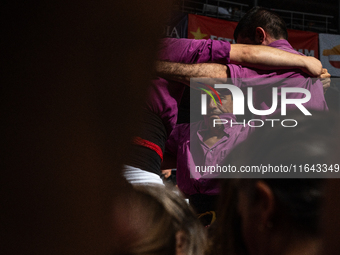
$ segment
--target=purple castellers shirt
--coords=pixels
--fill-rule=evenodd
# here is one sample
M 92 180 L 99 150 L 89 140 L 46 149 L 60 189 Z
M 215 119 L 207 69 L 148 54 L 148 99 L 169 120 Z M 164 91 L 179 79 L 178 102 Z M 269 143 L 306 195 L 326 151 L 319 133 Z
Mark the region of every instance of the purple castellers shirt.
M 267 71 L 251 69 L 237 65 L 229 64 L 228 67 L 230 71 L 230 77 L 234 85 L 243 89 L 247 87 L 253 87 L 254 101 L 254 108 L 258 110 L 266 110 L 271 108 L 272 104 L 272 87 L 278 87 L 278 106 L 276 111 L 272 115 L 281 112 L 281 87 L 288 87 L 305 88 L 311 92 L 311 98 L 308 102 L 303 104 L 307 110 L 308 109 L 322 111 L 327 111 L 328 109 L 324 96 L 323 87 L 320 80 L 313 79 L 306 74 L 299 70 L 280 70 L 268 72 Z M 303 55 L 302 53 L 296 52 L 286 40 L 278 40 L 268 45 L 269 46 L 283 50 L 292 53 Z M 302 93 L 288 93 L 286 98 L 303 98 L 306 96 Z M 297 108 L 295 105 L 287 104 L 287 110 Z M 260 118 L 265 119 L 266 115 Z M 278 82 L 277 83 L 273 85 L 274 82 Z
M 171 134 L 166 144 L 166 151 L 172 155 L 177 157 L 177 170 L 176 174 L 178 187 L 186 196 L 197 194 L 215 195 L 219 194 L 218 179 L 216 179 L 217 173 L 211 174 L 207 172 L 203 173 L 196 170 L 196 167 L 213 166 L 220 163 L 230 152 L 234 146 L 246 139 L 249 134 L 253 129 L 248 126 L 244 127 L 243 125 L 233 125 L 231 128 L 229 124 L 231 120 L 235 122 L 236 118 L 233 114 L 225 113 L 218 116 L 222 119 L 227 119 L 229 123 L 224 126 L 224 132 L 228 135 L 225 136 L 210 148 L 203 142 L 203 133 L 208 130 L 205 121 L 198 122 L 189 124 L 190 123 L 181 124 L 177 125 Z
M 210 62 L 224 64 L 228 64 L 230 61 L 229 57 L 230 47 L 230 43 L 225 41 L 220 41 L 208 39 L 209 40 L 202 40 L 182 39 L 168 38 L 162 40 L 160 46 L 158 59 L 172 62 L 191 63 L 199 63 Z M 178 112 L 178 105 L 182 96 L 185 86 L 181 83 L 170 81 L 160 78 L 152 81 L 152 85 L 149 88 L 147 99 L 147 108 L 161 117 L 167 131 L 168 136 L 176 124 Z

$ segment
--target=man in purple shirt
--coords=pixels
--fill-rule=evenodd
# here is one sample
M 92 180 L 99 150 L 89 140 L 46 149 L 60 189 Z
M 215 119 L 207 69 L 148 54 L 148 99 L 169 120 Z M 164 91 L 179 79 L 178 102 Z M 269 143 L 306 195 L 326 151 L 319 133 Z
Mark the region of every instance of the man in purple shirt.
M 278 87 L 278 107 L 272 114 L 280 113 L 281 107 L 281 92 L 282 88 L 290 87 L 307 89 L 311 95 L 311 99 L 307 102 L 302 104 L 305 108 L 313 110 L 326 111 L 328 108 L 324 96 L 322 84 L 320 80 L 313 79 L 304 73 L 298 70 L 279 70 L 269 73 L 232 64 L 228 66 L 231 80 L 236 87 L 245 88 L 251 86 L 253 87 L 253 93 L 256 95 L 254 99 L 254 109 L 269 110 L 272 105 L 272 87 Z M 255 7 L 248 12 L 240 21 L 234 32 L 234 37 L 236 42 L 246 44 L 266 45 L 272 47 L 296 54 L 304 55 L 294 50 L 287 40 L 288 36 L 286 25 L 282 18 L 270 11 L 259 7 Z M 305 97 L 305 93 L 287 93 L 286 99 L 300 99 Z M 286 109 L 296 109 L 295 105 L 289 104 Z
M 234 146 L 246 139 L 247 135 L 253 130 L 249 126 L 235 125 L 230 127 L 230 121 L 236 121 L 236 117 L 232 114 L 233 110 L 232 99 L 229 90 L 222 90 L 217 91 L 222 103 L 217 103 L 210 97 L 207 106 L 207 114 L 201 122 L 178 124 L 172 132 L 166 144 L 166 156 L 171 155 L 177 164 L 177 170 L 176 174 L 178 187 L 189 200 L 191 205 L 195 208 L 198 213 L 203 213 L 207 211 L 212 211 L 215 209 L 214 204 L 218 194 L 219 194 L 218 181 L 215 177 L 219 175 L 218 169 L 219 165 Z M 228 123 L 223 125 L 214 125 L 214 120 L 218 119 L 228 120 Z
M 163 158 L 164 145 L 167 138 L 169 136 L 177 121 L 178 105 L 184 89 L 184 85 L 176 82 L 166 80 L 158 77 L 149 88 L 146 106 L 146 116 L 142 119 L 144 127 L 141 129 L 141 133 L 134 141 L 135 145 L 131 148 L 130 155 L 125 173 L 126 178 L 133 183 L 139 182 L 161 182 L 159 177 L 160 173 L 160 165 Z M 227 42 L 223 41 L 178 39 L 164 39 L 161 45 L 159 55 L 159 59 L 169 61 L 175 61 L 183 63 L 197 63 L 212 62 L 222 64 L 223 67 L 232 60 L 237 63 L 248 62 L 255 64 L 279 66 L 291 66 L 303 68 L 309 68 L 308 70 L 313 73 L 319 73 L 321 70 L 321 65 L 319 61 L 313 58 L 299 56 L 268 47 L 259 46 L 231 45 Z
M 236 63 L 251 67 L 257 66 L 260 70 L 273 69 L 299 68 L 303 72 L 315 75 L 320 75 L 322 66 L 318 60 L 312 57 L 300 57 L 292 54 L 288 54 L 282 49 L 279 51 L 272 48 L 252 45 L 232 44 L 226 41 L 210 40 L 203 40 L 181 39 L 168 38 L 161 41 L 159 52 L 158 59 L 163 61 L 184 63 L 188 64 L 207 63 L 217 63 L 224 66 L 231 63 Z M 155 113 L 160 116 L 167 130 L 167 135 L 169 135 L 177 122 L 178 105 L 183 94 L 184 88 L 183 83 L 176 82 L 158 77 L 153 82 L 149 89 L 147 96 L 147 109 Z
M 278 69 L 274 71 L 262 70 L 258 68 L 250 68 L 233 64 L 229 64 L 225 66 L 213 64 L 184 65 L 175 63 L 168 63 L 161 62 L 162 68 L 159 68 L 159 73 L 165 77 L 184 82 L 188 84 L 191 77 L 231 78 L 232 83 L 246 92 L 245 88 L 253 87 L 254 100 L 254 108 L 258 110 L 267 110 L 271 109 L 273 99 L 272 94 L 273 87 L 278 87 L 278 107 L 270 114 L 274 114 L 281 111 L 281 89 L 290 87 L 306 89 L 311 93 L 311 99 L 307 102 L 303 104 L 304 108 L 323 111 L 328 109 L 324 96 L 322 81 L 313 79 L 308 75 L 300 70 L 296 69 Z M 234 37 L 237 42 L 247 44 L 252 44 L 265 45 L 298 55 L 303 55 L 293 49 L 287 40 L 287 32 L 285 23 L 279 16 L 272 12 L 259 7 L 255 7 L 248 12 L 240 21 L 235 30 Z M 301 99 L 305 97 L 305 93 L 287 93 L 286 99 Z M 296 109 L 295 104 L 287 105 L 287 109 Z M 166 70 L 173 70 L 173 73 L 167 73 Z M 324 77 L 329 77 L 327 73 Z
M 214 135 L 214 129 L 209 128 L 205 121 L 196 123 L 179 125 L 175 128 L 168 141 L 166 148 L 168 152 L 177 158 L 177 179 L 178 185 L 182 192 L 191 198 L 197 194 L 203 194 L 209 196 L 213 196 L 218 194 L 218 190 L 216 180 L 206 179 L 207 175 L 212 176 L 209 171 L 201 172 L 205 169 L 195 167 L 207 165 L 214 166 L 222 161 L 222 158 L 226 156 L 234 145 L 245 139 L 250 131 L 250 127 L 238 126 L 231 127 L 226 125 L 222 133 Z M 160 63 L 158 70 L 159 74 L 172 79 L 188 83 L 190 77 L 209 77 L 213 78 L 224 77 L 231 77 L 234 84 L 240 88 L 245 88 L 251 86 L 255 86 L 254 92 L 256 93 L 254 105 L 255 109 L 264 110 L 268 110 L 272 104 L 272 91 L 273 83 L 279 87 L 278 94 L 279 100 L 281 95 L 281 87 L 297 87 L 309 90 L 312 96 L 310 101 L 304 105 L 307 109 L 327 110 L 327 106 L 323 95 L 323 87 L 320 81 L 315 82 L 307 75 L 295 69 L 283 70 L 282 69 L 272 72 L 247 68 L 237 65 L 230 64 L 226 66 L 211 64 L 185 65 L 176 65 L 176 63 Z M 281 26 L 272 28 L 270 24 L 261 24 L 264 28 L 258 26 L 258 21 L 253 19 L 258 19 L 262 22 L 262 18 L 252 14 L 257 12 L 267 13 L 266 10 L 256 8 L 252 10 L 241 20 L 237 29 L 235 39 L 239 39 L 243 43 L 250 43 L 267 45 L 297 54 L 285 39 L 288 35 L 283 22 L 277 15 L 271 13 L 268 19 L 263 22 L 270 23 L 278 20 Z M 208 133 L 221 139 L 209 145 L 203 135 Z M 221 118 L 235 121 L 235 115 L 222 113 Z M 302 98 L 305 94 L 297 93 L 287 94 L 287 98 Z M 259 42 L 250 40 L 243 31 L 253 34 L 260 40 Z M 253 31 L 247 31 L 251 22 L 255 27 Z M 281 106 L 279 103 L 276 112 L 280 110 Z M 295 78 L 293 81 L 287 78 Z M 239 38 L 237 33 L 242 34 Z
M 163 157 L 165 142 L 176 124 L 177 120 L 178 106 L 184 90 L 185 86 L 184 84 L 168 80 L 158 77 L 152 83 L 148 89 L 144 116 L 141 119 L 141 129 L 137 139 L 135 139 L 131 149 L 130 157 L 125 166 L 125 177 L 132 183 L 162 183 L 160 176 L 161 172 L 160 168 Z M 230 44 L 227 42 L 208 40 L 196 40 L 167 38 L 161 41 L 158 58 L 162 60 L 179 62 L 184 63 L 199 63 L 210 62 L 219 63 L 225 65 L 230 62 Z M 233 50 L 237 51 L 238 47 Z

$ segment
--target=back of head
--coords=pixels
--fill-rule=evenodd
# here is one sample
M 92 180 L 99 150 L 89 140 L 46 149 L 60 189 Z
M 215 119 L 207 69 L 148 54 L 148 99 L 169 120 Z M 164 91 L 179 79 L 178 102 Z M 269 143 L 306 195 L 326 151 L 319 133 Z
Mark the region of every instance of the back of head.
M 314 239 L 320 237 L 320 226 L 321 202 L 324 196 L 323 187 L 324 179 L 313 178 L 309 179 L 303 178 L 289 179 L 285 178 L 263 179 L 242 179 L 224 180 L 222 184 L 220 210 L 219 225 L 224 227 L 217 230 L 215 240 L 217 249 L 221 251 L 229 250 L 229 254 L 248 254 L 245 243 L 241 217 L 238 210 L 238 196 L 240 192 L 246 194 L 251 204 L 255 205 L 259 199 L 259 195 L 256 189 L 256 183 L 261 182 L 271 190 L 274 198 L 275 204 L 271 220 L 278 234 L 284 236 L 293 233 L 301 239 L 305 238 Z M 269 165 L 273 166 L 300 165 L 332 164 L 330 156 L 335 147 L 334 135 L 339 126 L 338 116 L 322 113 L 312 112 L 313 118 L 294 114 L 289 117 L 298 121 L 298 125 L 294 128 L 287 128 L 280 126 L 273 127 L 269 126 L 257 129 L 246 141 L 238 145 L 228 156 L 223 164 L 236 166 L 237 170 L 242 166 L 252 166 Z
M 126 211 L 127 227 L 132 235 L 128 246 L 126 249 L 127 254 L 134 255 L 150 254 L 159 255 L 175 255 L 179 248 L 181 250 L 180 254 L 195 255 L 203 254 L 205 247 L 206 238 L 204 228 L 200 223 L 191 207 L 186 203 L 184 199 L 172 191 L 162 186 L 154 185 L 136 185 L 134 187 L 136 192 L 127 203 Z
M 261 7 L 254 7 L 249 11 L 245 14 L 239 22 L 234 32 L 234 38 L 236 42 L 239 35 L 240 36 L 250 39 L 253 42 L 255 42 L 255 33 L 257 27 L 261 27 L 273 38 L 277 40 L 280 39 L 288 39 L 288 34 L 285 21 L 279 16 L 275 13 Z

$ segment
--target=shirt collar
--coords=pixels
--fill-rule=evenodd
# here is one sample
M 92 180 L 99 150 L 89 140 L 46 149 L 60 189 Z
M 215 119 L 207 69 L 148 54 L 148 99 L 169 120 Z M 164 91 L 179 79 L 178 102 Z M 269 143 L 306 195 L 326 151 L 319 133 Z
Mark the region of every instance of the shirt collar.
M 294 50 L 293 48 L 287 40 L 283 39 L 278 39 L 280 40 L 277 40 L 269 44 L 268 45 L 268 46 L 276 48 L 283 48 L 281 49 L 285 48 L 289 49 Z

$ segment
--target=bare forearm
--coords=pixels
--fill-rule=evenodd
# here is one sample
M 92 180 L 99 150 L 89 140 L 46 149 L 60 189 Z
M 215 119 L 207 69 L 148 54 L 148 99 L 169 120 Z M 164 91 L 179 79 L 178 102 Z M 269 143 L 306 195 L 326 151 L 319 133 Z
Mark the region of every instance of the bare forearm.
M 227 78 L 227 66 L 219 64 L 212 63 L 190 64 L 177 63 L 161 61 L 157 61 L 156 66 L 156 71 L 159 76 L 163 78 L 181 82 L 190 85 L 190 78 L 204 78 L 202 77 L 211 78 Z
M 250 67 L 254 67 L 260 69 L 271 70 L 281 68 L 296 68 L 301 69 L 305 72 L 311 75 L 316 76 L 321 75 L 322 66 L 320 61 L 315 58 L 311 57 L 303 56 L 291 53 L 271 47 L 260 45 L 253 45 L 231 44 L 230 59 L 234 63 L 245 65 Z

